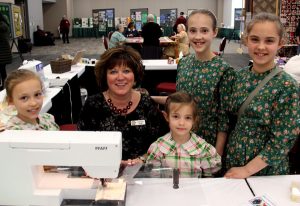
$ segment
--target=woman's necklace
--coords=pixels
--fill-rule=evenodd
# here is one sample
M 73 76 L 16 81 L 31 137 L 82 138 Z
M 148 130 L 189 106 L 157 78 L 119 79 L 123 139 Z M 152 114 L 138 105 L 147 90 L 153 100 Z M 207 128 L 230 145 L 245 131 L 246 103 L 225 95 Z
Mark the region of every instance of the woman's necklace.
M 113 111 L 114 112 L 121 115 L 123 114 L 127 114 L 128 110 L 130 110 L 131 107 L 133 103 L 131 100 L 129 101 L 126 107 L 122 108 L 117 108 L 113 103 L 109 96 L 108 97 L 107 101 L 109 106 Z

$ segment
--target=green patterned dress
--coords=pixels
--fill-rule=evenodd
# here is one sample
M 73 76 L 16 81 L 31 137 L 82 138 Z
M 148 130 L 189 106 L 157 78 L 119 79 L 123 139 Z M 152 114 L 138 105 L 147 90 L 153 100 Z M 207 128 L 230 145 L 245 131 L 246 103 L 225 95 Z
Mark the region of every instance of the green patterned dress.
M 226 122 L 220 122 L 219 119 L 220 114 L 219 113 L 219 108 L 221 103 L 220 99 L 226 99 L 227 97 L 221 95 L 230 93 L 225 91 L 229 88 L 223 87 L 223 80 L 228 77 L 232 78 L 234 71 L 223 59 L 218 56 L 213 57 L 210 61 L 203 61 L 196 59 L 195 54 L 190 55 L 181 59 L 177 68 L 177 72 L 176 91 L 183 91 L 193 95 L 198 105 L 200 121 L 199 127 L 196 133 L 204 139 L 209 143 L 215 146 L 216 140 L 216 136 L 218 131 L 227 131 L 227 126 Z
M 270 80 L 256 95 L 250 103 L 241 117 L 238 121 L 235 128 L 230 135 L 228 141 L 227 150 L 226 165 L 227 169 L 236 166 L 243 166 L 257 156 L 263 159 L 269 165 L 255 175 L 280 175 L 289 173 L 288 157 L 288 153 L 299 134 L 300 116 L 299 93 L 299 86 L 294 79 L 285 72 L 281 72 Z M 251 68 L 248 67 L 236 72 L 236 79 L 233 88 L 232 95 L 229 99 L 230 104 L 227 109 L 236 114 L 242 104 L 248 96 L 256 87 L 271 71 L 260 74 L 251 72 Z

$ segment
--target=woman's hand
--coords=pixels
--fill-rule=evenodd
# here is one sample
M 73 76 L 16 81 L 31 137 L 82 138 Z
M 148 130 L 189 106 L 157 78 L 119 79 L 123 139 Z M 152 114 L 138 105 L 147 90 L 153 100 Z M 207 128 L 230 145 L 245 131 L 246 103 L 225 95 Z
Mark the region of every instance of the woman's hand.
M 228 170 L 224 176 L 224 177 L 228 178 L 241 179 L 247 178 L 252 175 L 250 174 L 251 173 L 247 170 L 245 166 L 241 167 L 234 167 Z
M 4 131 L 5 129 L 6 128 L 4 123 L 0 122 L 0 132 Z
M 121 163 L 123 166 L 132 166 L 138 164 L 143 164 L 143 161 L 139 158 L 134 159 L 122 160 Z
M 228 170 L 224 176 L 224 177 L 231 178 L 246 178 L 258 172 L 268 166 L 268 165 L 261 157 L 257 156 L 249 162 L 244 166 L 240 167 L 234 167 Z

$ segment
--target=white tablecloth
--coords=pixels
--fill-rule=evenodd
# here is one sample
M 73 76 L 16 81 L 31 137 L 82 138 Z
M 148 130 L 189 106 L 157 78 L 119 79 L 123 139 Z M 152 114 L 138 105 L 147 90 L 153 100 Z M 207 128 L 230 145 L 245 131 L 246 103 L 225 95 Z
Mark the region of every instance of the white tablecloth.
M 166 59 L 163 59 L 159 60 L 143 60 L 143 65 L 145 66 L 145 70 L 177 70 L 177 65 L 176 63 L 170 64 L 168 64 L 168 60 Z M 175 60 L 174 61 L 175 63 Z

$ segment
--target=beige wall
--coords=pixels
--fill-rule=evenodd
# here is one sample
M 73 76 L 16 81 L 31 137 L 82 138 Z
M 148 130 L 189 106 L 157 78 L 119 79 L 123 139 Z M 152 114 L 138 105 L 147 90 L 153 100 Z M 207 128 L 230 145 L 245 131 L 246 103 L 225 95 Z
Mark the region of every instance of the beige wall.
M 55 3 L 49 3 L 43 4 L 44 29 L 53 32 L 57 37 L 58 35 L 57 28 L 62 17 L 65 13 L 67 15 L 69 20 L 71 20 L 75 17 L 91 17 L 92 11 L 93 9 L 110 8 L 115 8 L 115 13 L 116 17 L 126 17 L 130 15 L 130 9 L 143 8 L 148 8 L 148 12 L 160 16 L 160 9 L 164 9 L 177 8 L 179 14 L 182 10 L 186 15 L 188 9 L 194 9 L 205 8 L 210 10 L 215 13 L 218 19 L 218 24 L 223 21 L 223 12 L 224 0 L 157 0 L 93 0 L 60 0 Z M 73 23 L 70 21 L 71 25 Z
M 220 26 L 223 21 L 224 21 L 223 18 L 223 13 L 224 1 L 228 1 L 226 0 L 218 0 L 217 3 L 217 11 L 215 15 L 216 15 L 217 19 L 217 26 Z
M 74 17 L 90 17 L 92 14 L 92 10 L 95 9 L 115 8 L 115 13 L 116 17 L 126 17 L 130 15 L 130 9 L 141 8 L 148 8 L 148 12 L 160 16 L 160 9 L 167 9 L 176 8 L 178 9 L 178 13 L 182 11 L 186 14 L 188 9 L 195 9 L 204 8 L 209 9 L 215 13 L 217 12 L 217 2 L 221 0 L 160 0 L 83 0 L 73 0 L 74 6 Z
M 44 26 L 44 30 L 49 31 L 51 31 L 56 36 L 58 36 L 58 27 L 60 22 L 63 15 L 67 15 L 69 19 L 71 19 L 69 16 L 67 6 L 69 2 L 68 1 L 70 0 L 58 0 L 60 1 L 56 1 L 56 3 L 49 3 L 43 4 L 43 10 Z
M 1 0 L 0 2 L 3 3 L 10 3 L 14 4 L 16 2 L 13 0 Z

